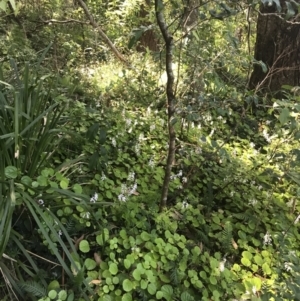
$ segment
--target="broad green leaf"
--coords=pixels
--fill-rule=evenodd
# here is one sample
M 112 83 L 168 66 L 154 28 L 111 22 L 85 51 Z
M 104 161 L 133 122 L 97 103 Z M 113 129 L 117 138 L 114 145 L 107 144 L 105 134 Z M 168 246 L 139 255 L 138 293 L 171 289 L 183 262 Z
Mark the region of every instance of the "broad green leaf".
M 253 256 L 249 251 L 243 251 L 242 253 L 243 254 L 241 255 L 249 260 L 251 260 Z
M 141 279 L 141 274 L 139 270 L 137 269 L 135 269 L 132 274 L 132 276 L 133 276 L 135 280 L 140 281 Z
M 154 283 L 149 283 L 147 289 L 148 293 L 151 295 L 155 295 L 157 290 L 156 284 Z
M 16 5 L 15 0 L 9 0 L 10 3 L 14 11 L 16 11 Z
M 90 249 L 89 242 L 86 240 L 82 240 L 81 242 L 80 240 L 79 246 L 79 250 L 84 253 L 86 253 L 90 251 Z
M 241 260 L 241 263 L 245 266 L 250 267 L 251 265 L 251 264 L 250 260 L 245 257 L 244 256 Z
M 48 297 L 52 300 L 56 299 L 57 295 L 57 292 L 54 290 L 50 290 L 48 294 Z
M 149 241 L 151 237 L 147 232 L 143 231 L 141 234 L 141 237 L 143 241 Z
M 270 275 L 272 272 L 270 268 L 268 263 L 266 261 L 264 264 L 263 262 L 262 269 L 264 273 L 265 274 Z
M 63 189 L 67 189 L 69 184 L 69 180 L 67 178 L 63 178 L 60 182 L 60 187 Z
M 7 166 L 5 169 L 5 176 L 8 178 L 13 179 L 17 178 L 18 173 L 18 169 L 16 167 L 12 166 Z
M 122 297 L 121 301 L 133 301 L 131 293 L 125 293 Z
M 285 109 L 282 109 L 280 114 L 279 116 L 279 120 L 282 125 L 286 124 L 288 122 L 290 114 L 290 112 L 288 108 L 283 108 Z
M 211 284 L 216 285 L 217 283 L 217 279 L 213 276 L 211 275 L 209 278 Z
M 116 263 L 110 263 L 109 266 L 109 270 L 112 275 L 116 275 L 118 272 L 118 267 Z
M 7 9 L 7 0 L 1 0 L 0 3 L 0 8 L 2 11 L 6 11 Z
M 89 270 L 93 270 L 97 265 L 97 262 L 96 264 L 95 260 L 88 258 L 87 258 L 84 263 L 84 264 L 88 271 Z
M 133 290 L 133 284 L 129 279 L 125 279 L 122 284 L 123 290 L 127 292 L 129 292 Z
M 73 187 L 74 192 L 78 194 L 81 194 L 82 192 L 82 187 L 78 184 L 74 184 Z
M 65 290 L 61 290 L 58 294 L 58 298 L 61 300 L 66 300 L 67 298 L 67 292 Z
M 195 301 L 195 300 L 188 292 L 184 291 L 181 295 L 181 301 Z
M 48 286 L 48 291 L 52 290 L 56 290 L 56 289 L 60 288 L 60 285 L 58 281 L 56 280 L 54 280 L 50 282 Z

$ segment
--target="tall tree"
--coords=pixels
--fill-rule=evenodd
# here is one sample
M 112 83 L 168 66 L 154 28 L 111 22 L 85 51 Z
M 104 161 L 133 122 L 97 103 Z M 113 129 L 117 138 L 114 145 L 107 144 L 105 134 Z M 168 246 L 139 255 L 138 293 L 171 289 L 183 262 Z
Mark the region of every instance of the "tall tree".
M 257 24 L 257 32 L 255 50 L 255 56 L 256 62 L 249 83 L 249 87 L 257 91 L 262 89 L 273 92 L 280 90 L 282 85 L 288 85 L 295 86 L 300 85 L 300 20 L 298 16 L 298 8 L 295 1 L 289 1 L 277 0 L 271 1 L 263 0 L 260 9 Z

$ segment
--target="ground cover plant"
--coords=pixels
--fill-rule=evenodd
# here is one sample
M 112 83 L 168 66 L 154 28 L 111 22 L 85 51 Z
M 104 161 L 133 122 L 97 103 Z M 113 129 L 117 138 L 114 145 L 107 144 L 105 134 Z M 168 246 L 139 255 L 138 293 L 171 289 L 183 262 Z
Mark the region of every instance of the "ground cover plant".
M 1 0 L 0 5 L 1 63 L 0 80 L 0 300 L 96 300 L 100 301 L 173 300 L 300 300 L 299 253 L 299 103 L 298 83 L 290 80 L 297 77 L 293 51 L 282 41 L 284 34 L 276 36 L 279 53 L 269 48 L 273 60 L 266 59 L 260 49 L 264 16 L 277 28 L 287 26 L 285 34 L 291 40 L 297 28 L 297 4 L 288 1 L 236 2 L 168 2 L 157 0 L 153 3 L 133 1 L 112 2 L 88 1 L 25 1 Z M 295 73 L 285 79 L 284 72 Z M 269 39 L 271 30 L 262 33 Z

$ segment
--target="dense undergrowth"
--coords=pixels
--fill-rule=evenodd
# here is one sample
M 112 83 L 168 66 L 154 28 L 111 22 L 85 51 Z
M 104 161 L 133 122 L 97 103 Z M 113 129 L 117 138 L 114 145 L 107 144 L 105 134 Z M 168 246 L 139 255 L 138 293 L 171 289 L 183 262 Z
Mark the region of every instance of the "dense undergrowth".
M 168 133 L 166 115 L 165 75 L 160 53 L 126 53 L 131 61 L 131 67 L 127 68 L 113 60 L 108 50 L 92 53 L 95 33 L 76 23 L 57 32 L 46 26 L 41 29 L 26 19 L 27 32 L 38 31 L 37 37 L 25 36 L 20 29 L 8 22 L 10 33 L 0 42 L 2 51 L 0 84 L 0 300 L 97 300 L 101 301 L 174 300 L 186 301 L 215 300 L 300 300 L 299 223 L 299 97 L 293 87 L 284 86 L 280 97 L 257 95 L 246 89 L 249 64 L 245 43 L 240 45 L 233 32 L 240 22 L 212 20 L 200 23 L 185 45 L 177 43 L 174 56 L 179 60 L 173 65 L 176 76 L 176 117 L 173 121 L 176 129 L 176 152 L 166 208 L 159 209 L 168 148 Z M 111 8 L 105 12 L 113 25 L 120 13 Z M 100 7 L 91 5 L 95 15 L 102 13 Z M 121 37 L 116 44 L 124 47 L 127 38 Z M 129 14 L 128 18 L 136 25 L 139 19 Z M 112 36 L 120 36 L 115 28 L 110 28 Z M 73 12 L 76 18 L 82 16 L 79 10 Z M 56 42 L 48 45 L 48 36 Z M 131 12 L 134 7 L 123 7 Z M 32 10 L 32 18 L 38 13 Z M 45 48 L 42 52 L 39 43 Z
M 94 107 L 54 93 L 51 84 L 52 80 L 36 80 L 26 66 L 19 85 L 11 86 L 2 82 L 1 103 L 2 107 L 1 128 L 8 134 L 1 136 L 5 146 L 2 150 L 2 212 L 6 219 L 1 220 L 1 229 L 8 231 L 7 239 L 2 240 L 3 256 L 1 262 L 1 271 L 7 285 L 1 288 L 6 295 L 2 300 L 13 298 L 11 289 L 27 300 L 168 300 L 268 300 L 272 296 L 277 300 L 297 300 L 299 288 L 298 229 L 298 149 L 297 98 L 287 93 L 285 101 L 273 100 L 277 105 L 268 110 L 262 109 L 257 113 L 251 112 L 243 102 L 230 103 L 225 100 L 212 103 L 204 100 L 196 105 L 206 107 L 192 122 L 183 114 L 176 124 L 178 133 L 176 154 L 167 208 L 160 213 L 159 204 L 167 146 L 167 134 L 163 111 L 156 108 L 156 98 L 140 107 L 135 107 L 136 101 L 122 98 L 131 91 L 119 90 L 122 78 L 112 91 L 116 95 L 108 107 L 96 103 Z M 12 137 L 18 137 L 18 143 L 13 142 Z

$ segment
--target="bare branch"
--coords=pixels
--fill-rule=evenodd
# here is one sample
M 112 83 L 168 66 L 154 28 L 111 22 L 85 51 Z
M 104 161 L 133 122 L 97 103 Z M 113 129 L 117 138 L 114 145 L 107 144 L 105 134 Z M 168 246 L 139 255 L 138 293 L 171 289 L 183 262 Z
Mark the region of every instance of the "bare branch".
M 103 40 L 109 47 L 113 52 L 115 55 L 119 60 L 127 65 L 128 65 L 128 63 L 124 57 L 122 55 L 116 48 L 114 44 L 112 42 L 100 27 L 95 21 L 87 6 L 86 5 L 83 0 L 76 0 L 84 11 L 89 20 L 91 25 L 98 31 L 100 35 Z
M 68 23 L 76 23 L 89 25 L 90 23 L 91 22 L 86 22 L 74 19 L 60 20 L 52 19 L 48 19 L 50 20 L 42 20 L 39 22 L 48 24 L 53 23 L 57 23 L 61 24 Z

